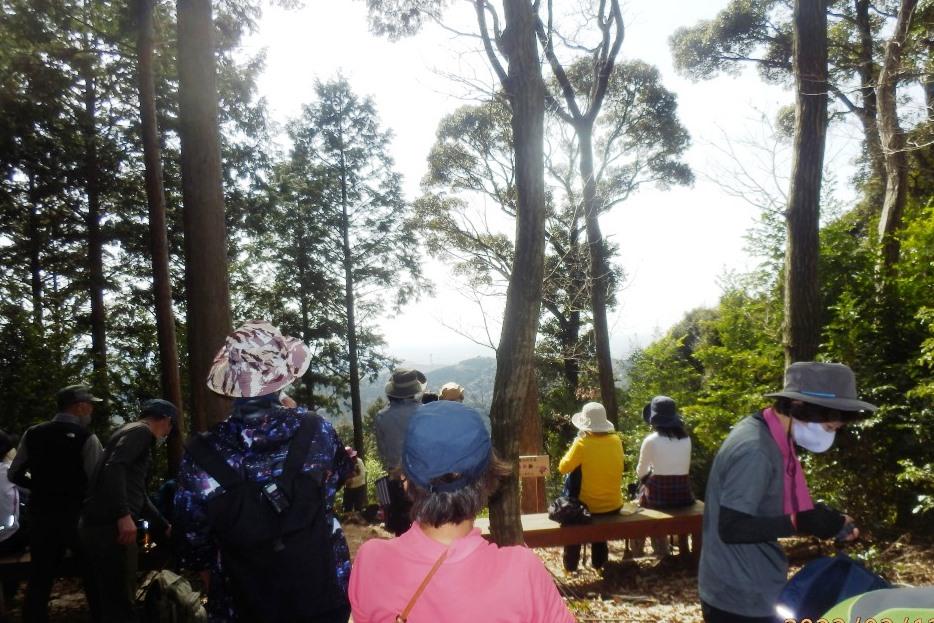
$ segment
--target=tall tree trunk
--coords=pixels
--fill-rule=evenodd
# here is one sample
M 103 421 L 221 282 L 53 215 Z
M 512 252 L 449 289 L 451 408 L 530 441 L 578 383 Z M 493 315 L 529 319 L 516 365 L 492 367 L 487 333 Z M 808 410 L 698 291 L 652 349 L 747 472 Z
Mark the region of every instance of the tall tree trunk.
M 883 282 L 888 282 L 900 253 L 898 234 L 907 197 L 908 171 L 908 162 L 905 137 L 898 120 L 896 95 L 902 56 L 912 18 L 918 0 L 901 0 L 894 31 L 887 45 L 882 69 L 879 77 L 878 98 L 880 121 L 880 137 L 883 150 L 886 175 L 885 195 L 878 227 L 878 237 L 882 246 L 881 263 Z
M 231 330 L 231 314 L 229 294 L 225 218 L 217 105 L 218 101 L 214 52 L 214 28 L 210 0 L 177 0 L 179 99 L 184 229 L 185 234 L 187 318 L 192 419 L 194 430 L 200 431 L 226 417 L 227 401 L 207 389 L 205 381 L 215 354 Z
M 599 223 L 599 209 L 593 165 L 592 121 L 577 124 L 575 129 L 580 143 L 580 170 L 583 183 L 585 212 L 585 223 L 590 257 L 591 297 L 595 343 L 602 404 L 606 410 L 608 419 L 615 424 L 617 423 L 618 409 L 610 348 L 607 315 L 607 295 L 609 288 L 609 269 L 605 260 L 604 243 Z
M 180 416 L 167 441 L 169 475 L 174 475 L 180 465 L 186 428 L 183 408 L 171 283 L 165 197 L 163 182 L 162 156 L 157 124 L 153 64 L 154 41 L 153 0 L 136 0 L 138 81 L 141 127 L 145 167 L 145 180 L 149 219 L 150 250 L 153 274 L 153 295 L 155 304 L 157 336 L 159 352 L 161 389 L 163 397 L 173 403 L 179 411 Z
M 567 316 L 567 321 L 562 331 L 563 347 L 565 351 L 564 366 L 564 374 L 570 396 L 576 397 L 579 385 L 582 351 L 580 347 L 580 333 L 583 324 L 581 310 L 584 302 L 580 299 L 582 293 L 587 291 L 587 269 L 581 264 L 584 253 L 579 240 L 580 228 L 579 213 L 575 212 L 569 232 L 569 240 L 567 256 L 572 262 L 569 269 L 570 284 L 569 293 L 572 310 Z
M 578 90 L 568 77 L 554 50 L 555 33 L 551 30 L 553 6 L 548 4 L 548 30 L 542 23 L 538 23 L 538 36 L 550 65 L 560 86 L 567 110 L 561 110 L 555 101 L 557 115 L 573 127 L 580 145 L 580 171 L 583 187 L 585 223 L 590 261 L 591 302 L 601 398 L 609 420 L 616 424 L 618 410 L 610 349 L 607 316 L 607 299 L 609 284 L 609 270 L 605 257 L 604 243 L 599 224 L 599 212 L 593 163 L 592 133 L 595 122 L 600 113 L 609 82 L 625 33 L 624 23 L 618 0 L 600 3 L 596 18 L 602 31 L 603 39 L 592 60 L 592 85 L 586 95 L 588 102 L 584 111 L 578 103 Z
M 308 280 L 310 260 L 308 256 L 305 223 L 300 219 L 296 226 L 296 253 L 298 272 L 298 292 L 300 312 L 301 334 L 302 341 L 309 345 L 312 341 L 310 321 L 311 306 Z M 314 385 L 312 380 L 313 372 L 310 366 L 303 378 L 303 403 L 311 406 L 315 404 Z
M 357 331 L 356 330 L 353 269 L 349 230 L 350 226 L 348 208 L 346 169 L 343 147 L 340 155 L 341 177 L 341 202 L 342 214 L 341 223 L 343 262 L 345 281 L 345 305 L 347 320 L 348 352 L 350 375 L 350 388 L 354 443 L 354 447 L 362 459 L 364 452 L 362 410 L 360 391 L 360 382 Z
M 100 165 L 98 152 L 96 118 L 97 98 L 92 60 L 88 59 L 82 63 L 81 68 L 84 92 L 84 121 L 82 129 L 84 137 L 84 177 L 87 208 L 85 219 L 87 234 L 87 244 L 89 279 L 91 343 L 93 374 L 93 385 L 104 397 L 109 395 L 107 368 L 106 335 L 106 315 L 104 299 L 105 284 L 103 262 L 103 235 L 101 229 L 102 213 L 100 199 Z M 91 47 L 86 40 L 86 48 Z
M 855 0 L 855 15 L 856 25 L 859 35 L 859 62 L 860 90 L 862 101 L 862 112 L 859 117 L 863 126 L 866 152 L 871 177 L 885 184 L 885 172 L 883 162 L 883 154 L 878 130 L 877 115 L 877 99 L 875 89 L 877 82 L 877 70 L 873 56 L 874 41 L 870 16 L 870 0 Z
M 41 333 L 43 328 L 43 290 L 41 256 L 41 252 L 43 245 L 39 224 L 39 215 L 38 194 L 35 189 L 35 173 L 29 173 L 29 209 L 27 226 L 30 285 L 33 322 L 35 329 Z
M 566 383 L 570 395 L 575 397 L 579 386 L 580 364 L 580 344 L 581 314 L 579 310 L 574 310 L 569 315 L 566 326 L 562 332 L 562 345 L 564 352 L 563 368 Z
M 491 410 L 494 445 L 499 456 L 515 466 L 518 457 L 520 425 L 526 424 L 523 417 L 538 417 L 537 408 L 533 416 L 527 404 L 533 400 L 536 405 L 534 353 L 543 289 L 545 212 L 543 140 L 544 120 L 544 88 L 536 39 L 536 14 L 529 0 L 504 0 L 505 29 L 502 42 L 508 66 L 505 90 L 511 104 L 517 197 L 515 257 L 509 282 L 502 330 L 496 356 L 497 364 Z M 523 539 L 519 514 L 518 474 L 513 473 L 503 484 L 499 494 L 491 503 L 491 530 L 494 540 L 501 545 L 521 543 Z
M 827 122 L 827 29 L 826 0 L 796 0 L 794 12 L 794 70 L 796 89 L 795 139 L 788 207 L 786 213 L 787 244 L 785 257 L 784 328 L 784 345 L 786 365 L 797 361 L 812 360 L 817 353 L 821 329 L 818 273 L 820 192 Z
M 927 51 L 927 61 L 923 83 L 927 113 L 927 119 L 929 123 L 934 123 L 934 23 L 928 29 L 928 33 L 926 41 Z

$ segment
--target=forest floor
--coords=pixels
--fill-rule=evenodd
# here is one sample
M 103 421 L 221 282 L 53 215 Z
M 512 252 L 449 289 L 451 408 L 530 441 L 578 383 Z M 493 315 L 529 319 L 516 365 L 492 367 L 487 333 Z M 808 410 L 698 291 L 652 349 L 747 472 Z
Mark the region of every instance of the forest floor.
M 560 548 L 545 548 L 535 550 L 551 572 L 562 595 L 579 623 L 614 622 L 648 623 L 653 622 L 700 623 L 702 619 L 697 588 L 697 574 L 693 567 L 672 556 L 660 559 L 650 555 L 627 559 L 624 542 L 610 542 L 610 558 L 602 573 L 589 567 L 589 547 L 585 546 L 578 571 L 571 574 L 564 573 Z M 912 585 L 934 585 L 934 543 L 913 539 L 909 533 L 895 540 L 887 542 L 862 540 L 847 550 L 850 555 L 862 560 L 893 583 Z M 832 548 L 813 539 L 798 538 L 784 540 L 783 544 L 791 562 L 790 574 L 796 572 L 802 564 L 818 556 L 834 554 Z M 344 524 L 352 555 L 362 542 L 374 538 L 390 538 L 389 534 L 375 526 Z M 651 543 L 646 539 L 645 552 L 651 555 Z
M 561 593 L 579 622 L 584 623 L 624 621 L 634 623 L 644 623 L 662 621 L 680 623 L 698 623 L 702 621 L 697 591 L 695 570 L 674 557 L 659 559 L 652 556 L 627 559 L 623 542 L 610 543 L 610 559 L 601 574 L 588 566 L 589 552 L 585 545 L 580 568 L 575 574 L 565 574 L 562 567 L 560 547 L 536 550 L 554 577 Z M 912 585 L 934 585 L 934 543 L 913 538 L 909 533 L 893 541 L 862 540 L 848 550 L 851 555 L 863 560 L 893 583 Z M 84 623 L 89 621 L 83 593 L 78 582 L 70 579 L 57 583 L 50 603 L 51 621 L 58 623 Z M 783 543 L 792 565 L 792 573 L 811 558 L 832 553 L 831 548 L 809 539 L 789 539 Z M 376 526 L 346 522 L 344 526 L 352 556 L 362 542 L 374 538 L 389 538 L 390 534 Z M 10 613 L 12 622 L 20 622 L 21 590 Z M 646 542 L 646 553 L 651 553 L 651 545 Z

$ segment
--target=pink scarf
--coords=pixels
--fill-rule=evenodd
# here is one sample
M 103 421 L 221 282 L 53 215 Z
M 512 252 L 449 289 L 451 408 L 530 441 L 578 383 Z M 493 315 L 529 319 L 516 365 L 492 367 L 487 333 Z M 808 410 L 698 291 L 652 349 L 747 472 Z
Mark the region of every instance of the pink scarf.
M 783 460 L 783 509 L 786 514 L 813 509 L 814 505 L 811 497 L 808 488 L 800 462 L 796 454 L 793 442 L 772 408 L 768 408 L 763 411 L 764 419 L 768 426 L 771 434 L 781 452 Z

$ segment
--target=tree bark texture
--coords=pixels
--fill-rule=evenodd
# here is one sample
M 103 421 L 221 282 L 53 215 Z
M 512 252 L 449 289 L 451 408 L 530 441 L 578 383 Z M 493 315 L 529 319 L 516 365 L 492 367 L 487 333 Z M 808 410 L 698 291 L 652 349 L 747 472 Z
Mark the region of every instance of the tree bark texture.
M 503 325 L 497 352 L 497 364 L 491 410 L 494 445 L 499 456 L 513 465 L 517 464 L 520 426 L 531 413 L 530 401 L 536 405 L 534 418 L 538 418 L 535 385 L 534 351 L 540 312 L 543 288 L 545 216 L 543 139 L 544 123 L 544 88 L 536 39 L 536 15 L 529 0 L 504 0 L 505 30 L 503 34 L 503 48 L 508 61 L 507 79 L 504 87 L 511 105 L 517 196 L 515 257 L 508 286 Z M 494 540 L 501 545 L 523 543 L 519 512 L 518 474 L 514 472 L 505 482 L 491 504 L 491 530 Z
M 42 243 L 39 224 L 39 209 L 38 194 L 35 190 L 35 176 L 31 173 L 29 178 L 30 202 L 27 225 L 28 237 L 28 248 L 32 313 L 34 327 L 41 332 L 43 328 L 43 290 L 41 256 Z
M 160 366 L 160 383 L 163 397 L 175 405 L 180 415 L 167 441 L 169 473 L 174 475 L 180 465 L 186 428 L 183 408 L 169 262 L 169 250 L 167 233 L 166 204 L 163 182 L 162 156 L 157 124 L 153 67 L 154 37 L 153 0 L 136 0 L 137 22 L 137 53 L 141 127 L 145 168 L 145 180 L 149 219 L 150 249 L 153 274 L 153 287 Z
M 591 265 L 591 294 L 594 334 L 601 398 L 607 413 L 607 418 L 616 425 L 618 417 L 618 409 L 609 340 L 607 313 L 607 295 L 609 287 L 609 269 L 605 260 L 604 241 L 599 223 L 599 209 L 593 165 L 592 122 L 588 125 L 580 124 L 576 131 L 580 145 L 580 171 L 584 186 L 585 222 Z
M 100 166 L 97 141 L 96 113 L 97 109 L 97 99 L 94 70 L 90 60 L 86 60 L 81 67 L 84 92 L 84 170 L 87 211 L 85 217 L 87 244 L 89 280 L 91 344 L 94 389 L 104 397 L 109 397 L 106 343 L 106 314 L 104 297 L 105 283 L 103 261 L 103 234 L 101 228 Z
M 184 217 L 188 339 L 192 421 L 194 430 L 200 431 L 226 417 L 227 401 L 206 389 L 206 379 L 214 356 L 231 330 L 231 314 L 229 294 L 224 199 L 223 193 L 214 48 L 214 28 L 210 0 L 177 0 L 177 9 L 181 155 Z
M 870 175 L 884 183 L 885 173 L 883 162 L 883 153 L 879 136 L 877 117 L 877 99 L 875 90 L 878 72 L 873 57 L 874 41 L 870 16 L 870 0 L 855 0 L 855 14 L 856 24 L 859 35 L 859 64 L 860 90 L 862 101 L 862 111 L 860 118 L 864 133 L 867 159 L 869 164 Z
M 295 239 L 296 245 L 295 252 L 297 260 L 298 276 L 298 289 L 300 310 L 301 334 L 301 340 L 307 344 L 312 342 L 310 317 L 311 311 L 310 295 L 308 286 L 309 260 L 308 253 L 307 236 L 304 222 L 300 220 L 296 223 Z M 310 366 L 304 375 L 302 387 L 304 393 L 298 402 L 310 405 L 316 404 L 314 393 L 314 384 L 312 378 L 313 372 Z
M 786 217 L 787 246 L 785 255 L 784 330 L 784 347 L 786 366 L 796 361 L 812 360 L 817 352 L 820 336 L 820 299 L 818 275 L 820 194 L 827 122 L 827 31 L 826 0 L 796 0 L 794 11 L 794 54 L 793 63 L 796 86 L 796 106 L 792 173 Z
M 927 41 L 927 51 L 926 78 L 924 82 L 925 103 L 927 110 L 927 119 L 929 123 L 934 123 L 934 24 L 929 29 L 929 35 Z
M 340 157 L 341 161 L 341 203 L 342 213 L 341 224 L 343 261 L 345 277 L 345 305 L 347 324 L 348 352 L 354 447 L 362 459 L 364 454 L 362 409 L 360 393 L 360 383 L 358 345 L 355 316 L 355 307 L 353 265 L 350 242 L 350 225 L 348 213 L 346 167 L 343 150 Z
M 576 396 L 579 383 L 581 354 L 579 350 L 580 331 L 582 323 L 580 310 L 573 310 L 562 327 L 561 340 L 562 349 L 564 353 L 563 358 L 563 373 L 568 391 L 570 396 Z
M 900 254 L 898 234 L 907 197 L 908 165 L 905 136 L 900 126 L 897 108 L 897 85 L 905 43 L 917 0 L 901 0 L 894 32 L 887 44 L 883 65 L 879 78 L 878 99 L 880 123 L 879 128 L 886 175 L 885 194 L 878 227 L 878 238 L 882 247 L 881 254 L 882 281 L 888 281 Z

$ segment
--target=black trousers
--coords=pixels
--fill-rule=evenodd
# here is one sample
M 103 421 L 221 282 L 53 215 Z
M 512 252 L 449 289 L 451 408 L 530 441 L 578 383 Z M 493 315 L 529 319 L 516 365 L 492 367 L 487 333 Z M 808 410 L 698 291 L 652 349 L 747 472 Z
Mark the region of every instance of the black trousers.
M 750 617 L 721 610 L 701 600 L 702 613 L 705 623 L 781 623 L 782 619 L 777 616 L 767 617 Z
M 384 507 L 384 516 L 385 526 L 388 531 L 392 532 L 395 536 L 399 536 L 407 531 L 411 527 L 412 521 L 410 515 L 412 504 L 406 494 L 401 480 L 391 478 L 388 482 L 388 489 L 390 501 L 388 506 Z
M 84 580 L 85 591 L 92 617 L 99 612 L 97 595 L 88 577 L 86 560 L 77 533 L 78 515 L 69 513 L 31 513 L 30 518 L 30 545 L 31 561 L 23 613 L 24 623 L 45 623 L 49 620 L 48 611 L 51 590 L 67 551 L 71 551 L 76 560 L 80 574 Z
M 604 566 L 608 559 L 608 542 L 595 542 L 591 544 L 591 566 L 595 569 L 600 569 Z M 563 564 L 565 569 L 569 571 L 576 571 L 579 564 L 581 552 L 581 544 L 570 545 L 564 546 L 563 557 Z M 594 516 L 618 514 L 619 508 L 605 513 L 593 513 Z
M 579 565 L 582 545 L 580 544 L 569 545 L 564 546 L 563 557 L 563 564 L 565 569 L 569 571 L 576 571 Z M 591 564 L 594 569 L 600 569 L 604 566 L 608 559 L 608 542 L 596 542 L 591 544 Z
M 343 502 L 342 509 L 344 512 L 361 511 L 366 507 L 367 495 L 367 489 L 365 485 L 359 487 L 345 488 L 343 494 Z
M 98 592 L 100 603 L 99 616 L 94 618 L 95 623 L 134 623 L 139 620 L 135 605 L 135 592 L 137 587 L 138 547 L 135 541 L 128 545 L 122 545 L 116 542 L 117 535 L 116 522 L 110 525 L 89 525 L 83 522 L 79 526 L 79 535 L 89 562 L 93 585 Z

